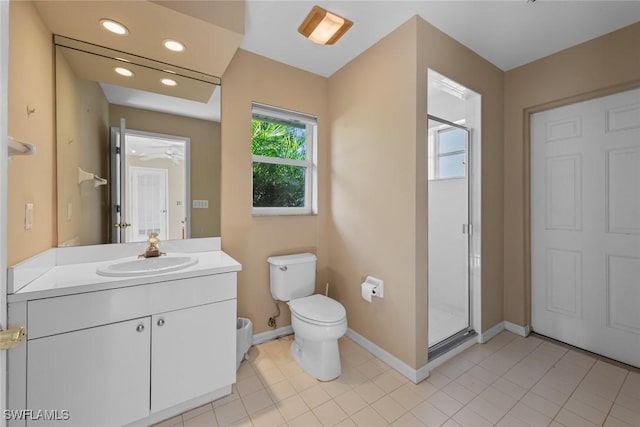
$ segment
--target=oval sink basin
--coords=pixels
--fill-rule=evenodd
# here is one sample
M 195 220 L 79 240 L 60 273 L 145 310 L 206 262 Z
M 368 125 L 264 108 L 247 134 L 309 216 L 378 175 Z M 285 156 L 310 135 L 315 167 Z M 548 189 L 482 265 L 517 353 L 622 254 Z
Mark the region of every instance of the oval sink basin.
M 141 276 L 157 274 L 180 270 L 196 264 L 198 259 L 188 255 L 179 255 L 176 254 L 150 258 L 143 258 L 131 257 L 98 267 L 96 272 L 100 275 L 114 277 L 122 277 Z

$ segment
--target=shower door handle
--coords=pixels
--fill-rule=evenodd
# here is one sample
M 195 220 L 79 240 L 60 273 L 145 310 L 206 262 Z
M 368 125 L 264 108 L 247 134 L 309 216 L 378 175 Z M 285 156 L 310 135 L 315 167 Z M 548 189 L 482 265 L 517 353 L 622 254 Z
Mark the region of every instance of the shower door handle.
M 462 224 L 462 234 L 466 234 L 471 235 L 473 234 L 473 228 L 472 224 L 468 223 L 470 224 Z

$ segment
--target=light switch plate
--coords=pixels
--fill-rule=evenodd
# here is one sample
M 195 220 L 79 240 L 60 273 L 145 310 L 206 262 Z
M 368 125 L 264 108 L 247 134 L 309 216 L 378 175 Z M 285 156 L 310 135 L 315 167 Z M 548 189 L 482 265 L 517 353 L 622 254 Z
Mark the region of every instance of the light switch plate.
M 26 203 L 25 206 L 25 221 L 24 226 L 25 230 L 31 230 L 33 227 L 33 211 L 34 207 L 33 203 Z

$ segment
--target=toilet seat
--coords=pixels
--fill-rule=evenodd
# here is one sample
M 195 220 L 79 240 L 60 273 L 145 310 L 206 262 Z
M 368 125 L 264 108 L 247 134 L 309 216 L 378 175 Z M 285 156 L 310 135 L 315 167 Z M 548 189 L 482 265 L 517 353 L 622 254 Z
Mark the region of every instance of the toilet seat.
M 327 326 L 340 323 L 346 320 L 346 310 L 339 302 L 320 294 L 313 295 L 293 300 L 289 302 L 289 306 L 293 314 L 294 314 L 302 320 L 308 321 L 310 323 Z

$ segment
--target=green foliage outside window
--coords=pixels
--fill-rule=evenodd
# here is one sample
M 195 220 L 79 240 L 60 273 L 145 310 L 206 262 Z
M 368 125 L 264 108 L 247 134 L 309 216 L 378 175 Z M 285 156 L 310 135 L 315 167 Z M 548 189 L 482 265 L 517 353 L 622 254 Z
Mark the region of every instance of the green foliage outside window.
M 253 162 L 253 207 L 303 207 L 305 202 L 305 167 L 257 162 Z M 252 119 L 252 154 L 254 155 L 294 160 L 306 160 L 306 126 L 287 123 L 279 123 L 261 120 Z

